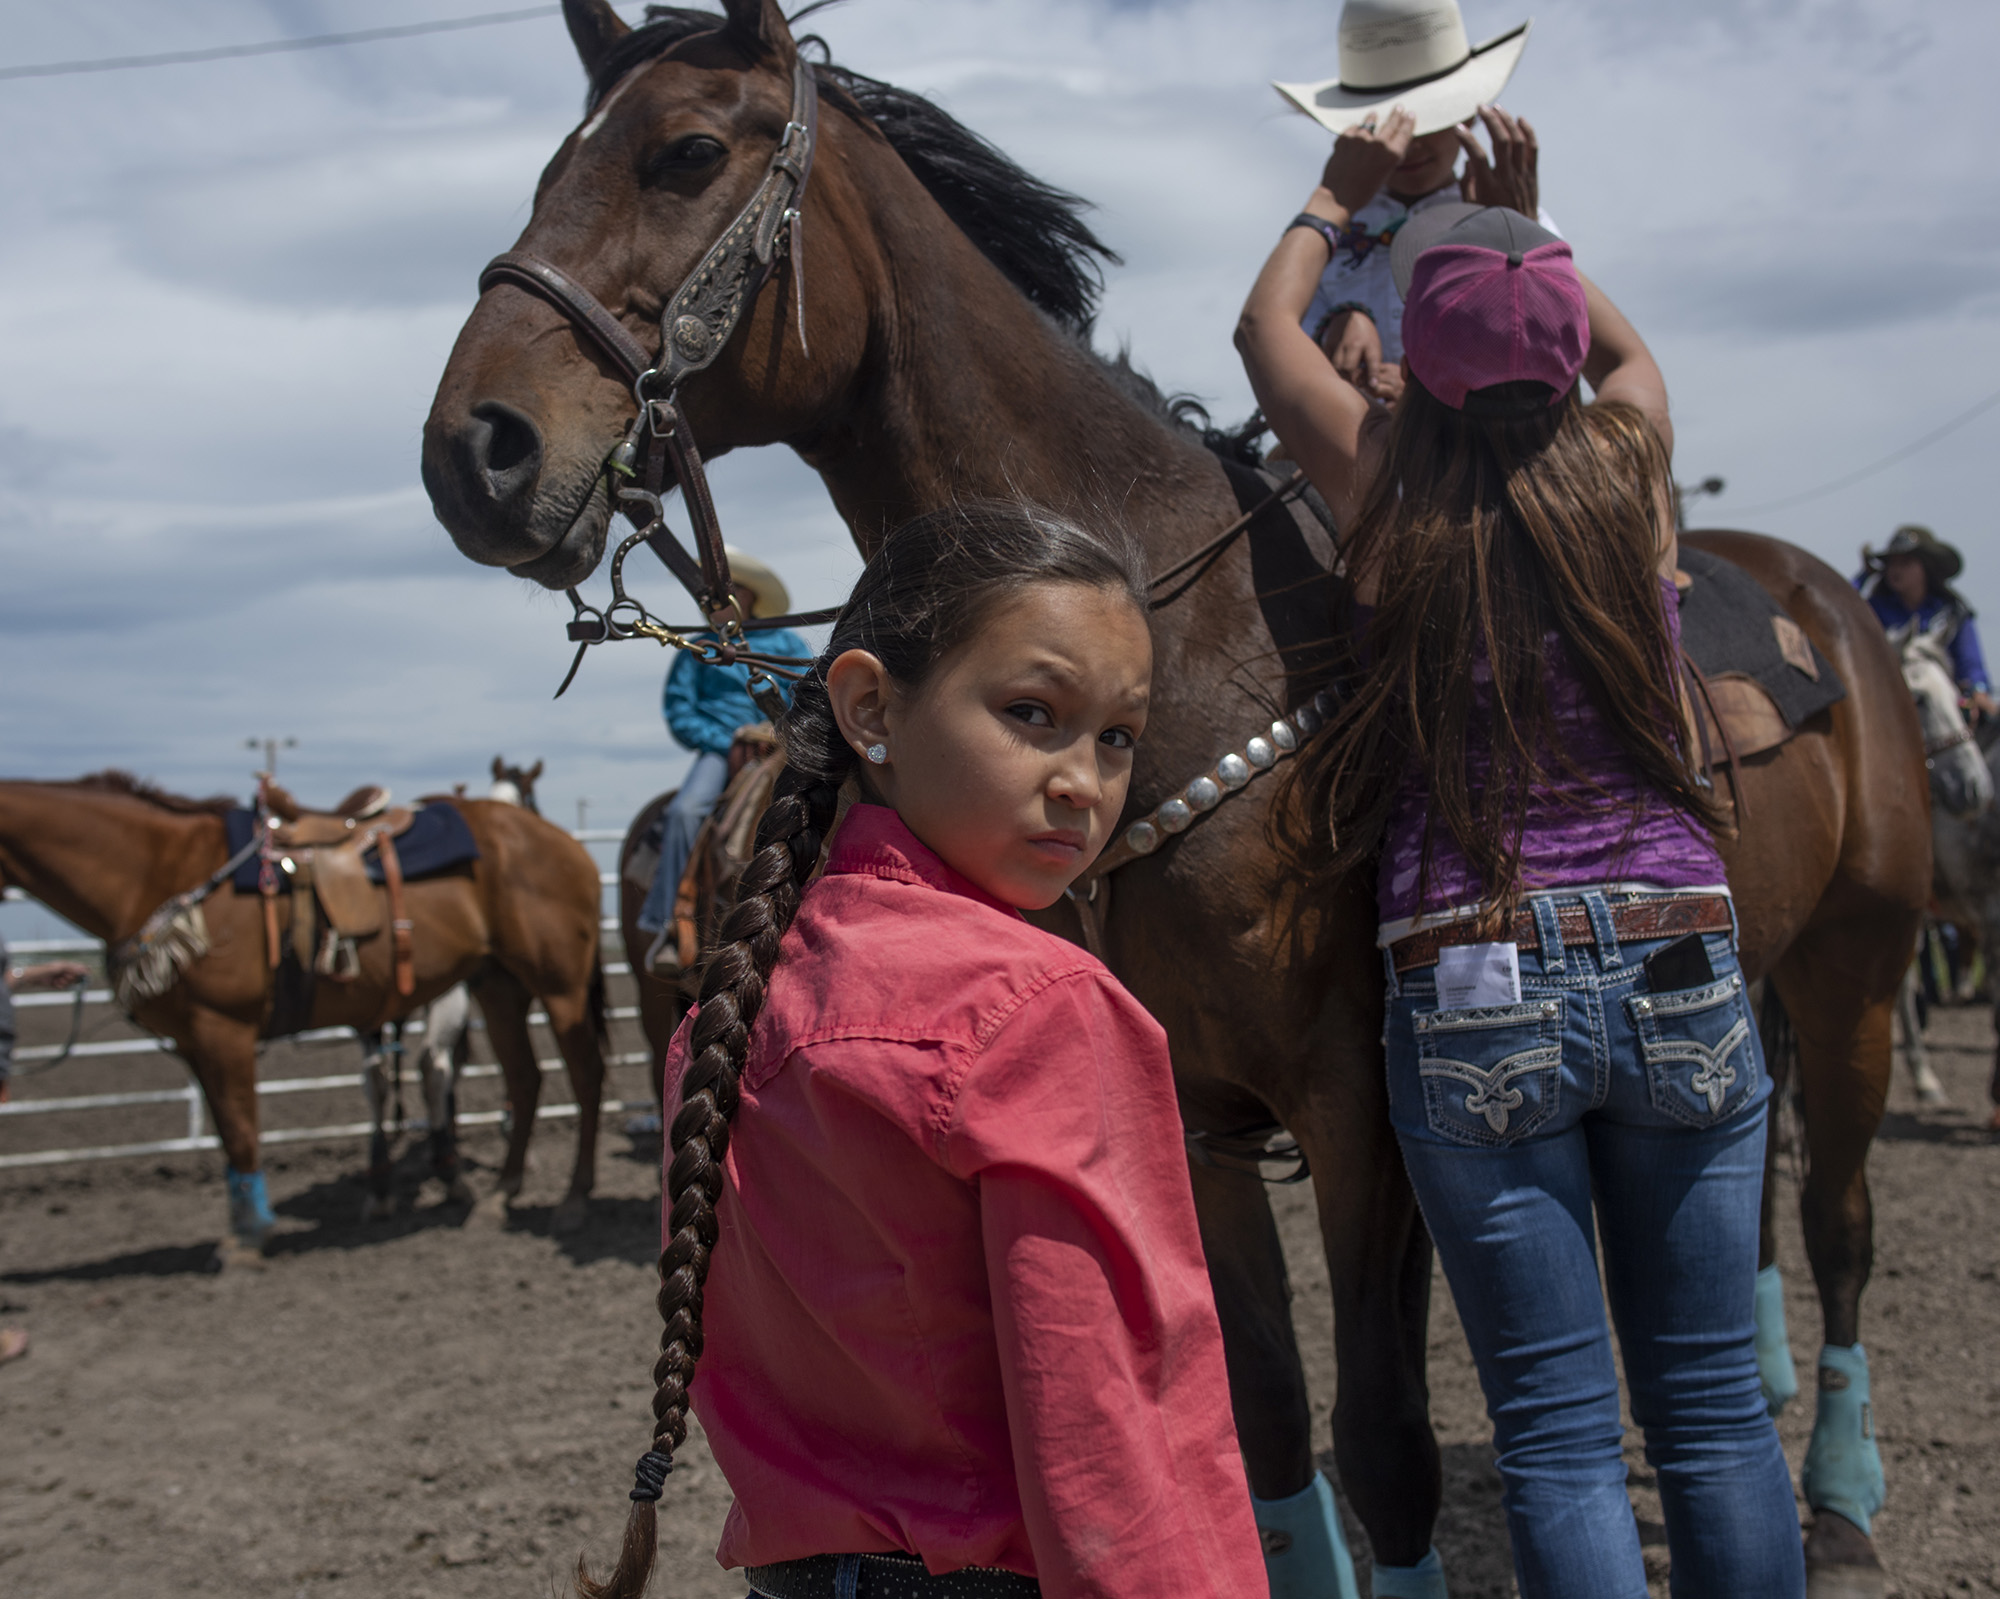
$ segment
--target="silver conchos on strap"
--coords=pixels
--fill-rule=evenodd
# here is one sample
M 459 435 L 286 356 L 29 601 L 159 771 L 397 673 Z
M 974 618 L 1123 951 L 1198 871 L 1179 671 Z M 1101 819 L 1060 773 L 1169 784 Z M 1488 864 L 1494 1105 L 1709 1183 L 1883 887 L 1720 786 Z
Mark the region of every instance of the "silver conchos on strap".
M 1323 690 L 1312 699 L 1249 740 L 1241 750 L 1227 753 L 1210 769 L 1156 807 L 1150 815 L 1130 825 L 1106 861 L 1100 864 L 1099 875 L 1131 859 L 1152 854 L 1171 836 L 1183 832 L 1227 797 L 1295 752 L 1303 740 L 1317 731 L 1332 714 L 1338 700 L 1332 690 Z

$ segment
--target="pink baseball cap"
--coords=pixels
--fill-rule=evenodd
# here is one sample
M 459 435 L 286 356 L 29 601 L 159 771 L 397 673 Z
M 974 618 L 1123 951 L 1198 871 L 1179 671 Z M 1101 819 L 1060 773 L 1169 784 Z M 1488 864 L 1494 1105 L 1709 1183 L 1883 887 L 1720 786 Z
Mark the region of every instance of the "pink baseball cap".
M 1391 245 L 1391 270 L 1404 302 L 1402 340 L 1411 370 L 1427 391 L 1447 406 L 1475 416 L 1519 416 L 1559 403 L 1576 384 L 1590 346 L 1587 303 L 1567 242 L 1512 209 L 1458 202 L 1431 207 L 1408 219 Z M 1496 386 L 1525 382 L 1546 387 L 1493 393 Z

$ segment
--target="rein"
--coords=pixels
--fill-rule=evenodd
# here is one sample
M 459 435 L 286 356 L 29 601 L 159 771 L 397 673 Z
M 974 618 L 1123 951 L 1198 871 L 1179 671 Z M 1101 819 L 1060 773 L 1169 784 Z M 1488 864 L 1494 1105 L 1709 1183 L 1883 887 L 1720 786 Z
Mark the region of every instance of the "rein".
M 73 988 L 74 996 L 67 1037 L 59 1052 L 52 1058 L 29 1067 L 15 1069 L 14 1076 L 21 1078 L 35 1077 L 54 1070 L 62 1065 L 69 1059 L 81 1037 L 88 979 L 77 981 Z
M 481 271 L 480 292 L 505 282 L 532 292 L 556 307 L 618 366 L 631 385 L 638 409 L 629 431 L 606 461 L 621 509 L 638 529 L 618 546 L 612 561 L 613 597 L 603 609 L 588 606 L 573 587 L 567 591 L 575 610 L 567 634 L 579 647 L 556 697 L 566 691 L 591 645 L 642 636 L 716 664 L 748 664 L 751 694 L 768 713 L 783 709 L 773 675 L 795 677 L 809 660 L 760 652 L 750 647 L 705 469 L 691 428 L 677 401 L 683 381 L 709 367 L 725 348 L 783 256 L 790 261 L 801 349 L 806 353 L 802 203 L 816 151 L 818 96 L 814 74 L 803 58 L 794 58 L 791 115 L 758 189 L 668 301 L 660 316 L 659 355 L 651 357 L 611 311 L 563 269 L 525 251 L 503 252 Z M 721 642 L 704 641 L 659 621 L 623 589 L 622 566 L 627 552 L 645 543 L 695 599 Z M 680 487 L 693 529 L 696 550 L 689 552 L 667 528 L 662 502 L 670 479 Z M 760 620 L 761 629 L 830 619 L 831 611 Z

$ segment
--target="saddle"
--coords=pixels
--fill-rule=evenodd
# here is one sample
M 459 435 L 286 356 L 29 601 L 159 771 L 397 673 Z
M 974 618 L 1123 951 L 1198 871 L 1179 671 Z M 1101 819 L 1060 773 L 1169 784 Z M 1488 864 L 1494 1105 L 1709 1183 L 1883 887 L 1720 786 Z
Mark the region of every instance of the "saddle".
M 336 981 L 352 981 L 360 975 L 358 942 L 382 931 L 386 898 L 397 991 L 405 997 L 414 991 L 412 927 L 404 901 L 404 881 L 393 839 L 409 831 L 417 813 L 409 807 L 388 807 L 389 790 L 381 785 L 362 785 L 328 811 L 304 809 L 287 791 L 266 780 L 261 796 L 268 831 L 264 854 L 290 877 L 292 911 L 289 943 L 301 967 Z M 269 963 L 275 970 L 282 959 L 276 902 L 281 888 L 275 871 L 262 874 Z M 364 857 L 370 850 L 378 854 L 386 895 L 378 896 Z
M 1738 774 L 1744 761 L 1782 746 L 1811 718 L 1846 696 L 1836 671 L 1797 622 L 1747 572 L 1719 556 L 1683 540 L 1675 583 L 1679 590 L 1684 663 L 1682 705 L 1695 736 L 1704 774 L 1726 767 L 1737 809 L 1742 809 Z

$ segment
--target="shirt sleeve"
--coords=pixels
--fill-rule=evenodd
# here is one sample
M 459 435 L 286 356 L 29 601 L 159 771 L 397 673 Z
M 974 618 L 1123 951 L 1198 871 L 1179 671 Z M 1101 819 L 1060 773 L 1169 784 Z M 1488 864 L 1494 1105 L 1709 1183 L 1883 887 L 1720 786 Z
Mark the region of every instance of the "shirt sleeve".
M 1220 1335 L 1196 1224 L 1170 1065 L 1160 1029 L 1105 973 L 1086 971 L 1050 984 L 1019 1007 L 964 1074 L 945 1139 L 945 1164 L 976 1184 L 1005 1401 L 1023 1514 L 1042 1592 L 1051 1599 L 1261 1594 L 1267 1581 L 1231 1417 Z
M 1961 622 L 1952 641 L 1951 650 L 1956 680 L 1963 689 L 1985 693 L 1990 686 L 1976 619 L 1968 613 Z

